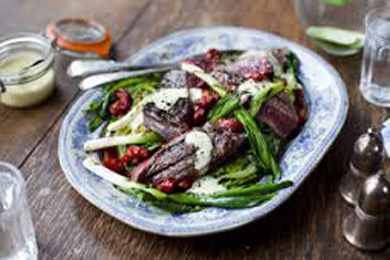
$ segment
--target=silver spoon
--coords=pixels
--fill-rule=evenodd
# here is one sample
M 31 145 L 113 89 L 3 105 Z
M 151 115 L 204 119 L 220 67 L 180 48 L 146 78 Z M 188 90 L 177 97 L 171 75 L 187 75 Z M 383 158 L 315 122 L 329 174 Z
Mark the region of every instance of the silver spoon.
M 131 65 L 126 62 L 104 61 L 98 60 L 92 61 L 94 60 L 87 61 L 77 60 L 72 63 L 68 69 L 68 74 L 72 76 L 79 76 L 103 72 L 116 72 L 114 73 L 109 73 L 93 75 L 85 78 L 79 84 L 79 89 L 86 90 L 112 82 L 127 78 L 144 75 L 155 73 L 159 73 L 181 68 L 181 62 L 177 62 L 164 64 L 142 65 Z M 222 50 L 219 54 L 241 54 L 246 51 L 240 50 Z M 192 58 L 204 55 L 205 54 L 193 55 Z
M 160 67 L 148 69 L 133 71 L 124 71 L 94 75 L 84 78 L 79 84 L 79 88 L 82 90 L 86 90 L 103 85 L 110 82 L 118 81 L 122 79 L 138 76 L 144 75 L 148 74 L 159 73 L 174 69 L 180 69 L 180 63 L 175 63 L 173 64 L 169 64 L 164 67 Z
M 67 70 L 67 74 L 71 77 L 78 77 L 107 72 L 115 72 L 125 70 L 141 70 L 157 68 L 166 68 L 172 66 L 177 66 L 176 64 L 166 63 L 155 64 L 149 65 L 133 65 L 125 61 L 119 62 L 112 60 L 107 61 L 103 60 L 74 60 L 70 65 Z M 223 50 L 219 52 L 222 54 L 240 54 L 245 51 L 239 50 Z M 199 54 L 194 56 L 191 56 L 192 58 L 202 56 L 205 54 Z
M 132 65 L 127 62 L 119 62 L 112 60 L 108 61 L 100 60 L 74 60 L 70 65 L 67 70 L 67 74 L 71 77 L 77 77 L 84 76 L 106 72 L 115 72 L 125 70 L 141 70 L 148 69 L 166 67 L 171 65 L 169 64 L 164 64 L 142 65 Z

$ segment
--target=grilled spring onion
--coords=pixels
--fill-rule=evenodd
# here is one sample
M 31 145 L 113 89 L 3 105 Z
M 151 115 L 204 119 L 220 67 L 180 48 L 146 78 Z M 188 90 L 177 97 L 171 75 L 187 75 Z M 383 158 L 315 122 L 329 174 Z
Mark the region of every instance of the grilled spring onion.
M 140 134 L 132 134 L 124 136 L 102 137 L 104 138 L 95 139 L 87 141 L 84 145 L 84 151 L 91 151 L 98 150 L 104 148 L 116 146 L 121 145 L 147 144 L 162 143 L 161 137 L 153 132 L 147 132 Z
M 228 95 L 220 100 L 214 107 L 210 113 L 209 112 L 208 121 L 214 122 L 228 115 L 241 106 L 241 105 L 238 99 L 232 96 Z
M 217 198 L 221 197 L 232 196 L 255 195 L 253 194 L 260 195 L 269 194 L 292 186 L 294 184 L 290 181 L 282 181 L 284 182 L 276 183 L 261 183 L 255 184 L 245 187 L 238 187 L 230 189 L 226 191 L 220 192 L 213 195 L 213 197 L 217 197 Z
M 226 187 L 229 188 L 237 186 L 241 186 L 259 179 L 258 168 L 256 164 L 256 162 L 252 162 L 243 169 L 239 171 L 230 172 L 221 176 L 220 178 L 222 183 L 221 184 Z
M 182 63 L 181 66 L 182 70 L 195 75 L 197 77 L 207 83 L 207 85 L 221 97 L 225 97 L 228 93 L 214 77 L 210 74 L 205 72 L 199 67 L 193 64 L 186 63 Z
M 273 177 L 273 181 L 281 176 L 281 171 L 279 166 L 272 152 L 268 146 L 267 142 L 265 138 L 257 124 L 254 120 L 252 116 L 245 110 L 241 108 L 235 111 L 234 113 L 237 119 L 242 123 L 257 157 L 258 161 L 260 167 L 272 173 Z
M 269 98 L 277 94 L 284 89 L 284 85 L 282 81 L 278 81 L 278 82 L 268 84 L 266 87 L 258 91 L 253 93 L 253 98 L 252 98 L 249 110 L 251 115 L 254 117 L 258 114 L 264 102 Z
M 261 204 L 273 198 L 277 194 L 263 195 L 265 196 L 253 195 L 237 196 L 227 197 L 229 196 L 214 197 L 211 195 L 207 196 L 203 195 L 196 195 L 188 193 L 181 193 L 179 194 L 173 194 L 168 196 L 168 200 L 178 203 L 187 205 L 200 206 L 211 206 L 223 208 L 232 208 L 232 209 L 253 207 Z

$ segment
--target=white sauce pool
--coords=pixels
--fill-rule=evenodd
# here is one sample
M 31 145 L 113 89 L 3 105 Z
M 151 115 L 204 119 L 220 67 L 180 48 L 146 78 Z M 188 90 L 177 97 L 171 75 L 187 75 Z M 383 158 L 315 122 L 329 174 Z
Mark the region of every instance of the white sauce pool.
M 181 98 L 191 98 L 192 101 L 195 101 L 201 99 L 202 95 L 202 91 L 199 89 L 191 89 L 189 90 L 185 88 L 164 88 L 166 89 L 161 89 L 157 92 L 149 95 L 145 97 L 142 101 L 144 105 L 148 103 L 154 103 L 157 108 L 167 111 L 174 106 L 175 103 Z
M 189 144 L 193 144 L 197 149 L 196 153 L 195 154 L 195 169 L 199 171 L 203 171 L 207 170 L 207 167 L 212 157 L 213 144 L 211 138 L 205 133 L 201 131 L 195 130 L 194 130 L 187 134 L 187 135 L 185 139 L 185 142 Z
M 212 194 L 217 192 L 221 192 L 226 190 L 226 188 L 218 183 L 218 179 L 215 178 L 211 176 L 203 176 L 194 182 L 192 186 L 188 191 L 189 192 L 199 194 Z

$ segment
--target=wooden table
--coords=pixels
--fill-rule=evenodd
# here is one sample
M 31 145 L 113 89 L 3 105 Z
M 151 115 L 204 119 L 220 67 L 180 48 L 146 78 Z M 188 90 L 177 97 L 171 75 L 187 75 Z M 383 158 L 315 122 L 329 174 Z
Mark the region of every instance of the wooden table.
M 264 219 L 231 232 L 205 237 L 187 239 L 167 238 L 141 232 L 123 224 L 91 205 L 68 184 L 58 162 L 57 151 L 58 133 L 62 120 L 73 103 L 81 94 L 74 83 L 60 75 L 57 91 L 49 101 L 32 109 L 16 110 L 0 107 L 0 159 L 17 165 L 25 174 L 32 215 L 35 225 L 41 259 L 57 260 L 62 259 L 349 259 L 390 259 L 388 251 L 371 254 L 363 253 L 350 246 L 343 240 L 340 228 L 342 219 L 351 210 L 343 202 L 338 192 L 338 186 L 341 176 L 345 172 L 355 138 L 372 124 L 378 124 L 389 116 L 387 110 L 373 107 L 364 101 L 358 91 L 358 85 L 361 56 L 341 59 L 329 56 L 317 49 L 305 35 L 295 16 L 291 0 L 170 0 L 122 0 L 44 1 L 2 0 L 0 11 L 0 34 L 3 36 L 11 32 L 26 31 L 40 31 L 50 22 L 61 17 L 85 17 L 95 19 L 110 27 L 115 33 L 121 56 L 129 55 L 153 40 L 167 33 L 183 28 L 209 24 L 228 24 L 241 25 L 268 31 L 290 39 L 317 51 L 339 71 L 348 88 L 351 104 L 347 122 L 341 134 L 325 158 L 293 197 L 269 216 Z

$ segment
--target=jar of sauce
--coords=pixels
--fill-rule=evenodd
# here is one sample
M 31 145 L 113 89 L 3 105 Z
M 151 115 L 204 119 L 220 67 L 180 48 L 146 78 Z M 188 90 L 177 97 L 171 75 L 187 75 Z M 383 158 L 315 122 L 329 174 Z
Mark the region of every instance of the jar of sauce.
M 52 93 L 54 89 L 54 72 L 53 68 L 54 56 L 54 50 L 52 46 L 51 41 L 47 38 L 38 34 L 28 33 L 21 33 L 0 39 L 0 103 L 10 107 L 21 108 L 33 106 L 47 99 Z

